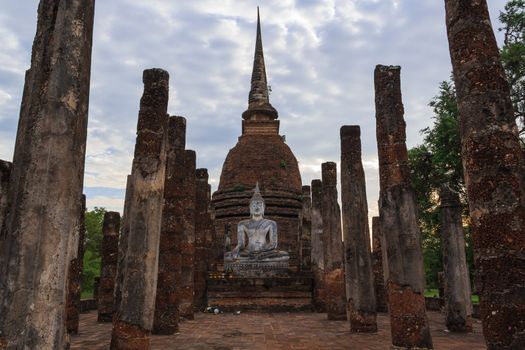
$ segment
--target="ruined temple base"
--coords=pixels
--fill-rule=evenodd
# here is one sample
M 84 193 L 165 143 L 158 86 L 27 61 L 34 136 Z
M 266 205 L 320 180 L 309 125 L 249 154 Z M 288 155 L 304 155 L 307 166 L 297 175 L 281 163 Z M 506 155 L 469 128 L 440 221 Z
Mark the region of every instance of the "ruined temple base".
M 181 322 L 177 334 L 169 336 L 151 336 L 150 350 L 172 349 L 181 350 L 235 349 L 244 350 L 290 350 L 294 349 L 329 350 L 357 349 L 370 350 L 382 350 L 389 349 L 391 345 L 389 316 L 383 313 L 377 314 L 378 333 L 369 334 L 356 334 L 349 331 L 349 322 L 326 321 L 326 314 L 310 313 L 243 313 L 239 315 L 227 313 L 217 315 L 205 313 L 195 313 L 195 320 Z M 430 327 L 435 349 L 456 349 L 481 350 L 486 349 L 481 331 L 481 324 L 479 320 L 473 320 L 473 333 L 459 333 L 447 332 L 443 313 L 428 312 Z M 71 336 L 71 350 L 108 350 L 112 324 L 101 324 L 96 322 L 96 312 L 80 315 L 80 335 Z
M 313 279 L 311 275 L 305 274 L 292 276 L 270 277 L 241 277 L 218 273 L 210 274 L 207 281 L 208 291 L 207 297 L 209 306 L 217 307 L 223 312 L 246 311 L 269 312 L 312 311 L 313 307 L 312 299 Z

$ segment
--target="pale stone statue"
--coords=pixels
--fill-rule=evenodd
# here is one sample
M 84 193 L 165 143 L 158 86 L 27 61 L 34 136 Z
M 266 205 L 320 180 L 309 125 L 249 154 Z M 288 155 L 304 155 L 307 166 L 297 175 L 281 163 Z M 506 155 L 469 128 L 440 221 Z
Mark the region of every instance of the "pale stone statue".
M 251 218 L 247 220 L 243 220 L 239 222 L 237 230 L 237 246 L 230 252 L 225 253 L 225 262 L 230 262 L 237 261 L 241 262 L 246 261 L 272 262 L 277 261 L 289 261 L 289 256 L 287 252 L 277 250 L 277 222 L 263 218 L 265 206 L 264 201 L 260 193 L 259 186 L 257 184 L 250 202 L 250 210 Z

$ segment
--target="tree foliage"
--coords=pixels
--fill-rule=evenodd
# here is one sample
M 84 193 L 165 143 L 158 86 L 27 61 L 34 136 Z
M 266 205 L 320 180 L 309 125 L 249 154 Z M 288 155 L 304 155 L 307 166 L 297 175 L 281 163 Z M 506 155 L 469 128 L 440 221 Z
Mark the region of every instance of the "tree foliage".
M 103 234 L 102 231 L 102 226 L 105 212 L 106 212 L 105 208 L 96 207 L 91 211 L 86 211 L 85 216 L 85 222 L 86 232 L 84 246 L 85 249 L 83 263 L 84 264 L 82 282 L 82 289 L 83 293 L 88 293 L 93 291 L 93 287 L 94 279 L 100 275 L 100 268 L 101 258 L 100 253 Z
M 458 121 L 458 111 L 454 83 L 445 81 L 440 84 L 438 95 L 433 98 L 429 104 L 433 110 L 433 125 L 420 131 L 424 136 L 423 144 L 409 150 L 409 163 L 411 170 L 411 180 L 415 190 L 419 213 L 419 223 L 422 231 L 426 281 L 429 288 L 438 288 L 437 273 L 442 270 L 442 258 L 440 233 L 439 190 L 441 185 L 447 184 L 460 193 L 466 208 L 465 194 L 461 156 L 461 146 Z
M 511 97 L 522 143 L 525 143 L 525 0 L 511 0 L 506 5 L 503 12 L 500 12 L 499 20 L 504 27 L 498 29 L 504 32 L 504 45 L 501 49 L 501 58 L 511 89 Z

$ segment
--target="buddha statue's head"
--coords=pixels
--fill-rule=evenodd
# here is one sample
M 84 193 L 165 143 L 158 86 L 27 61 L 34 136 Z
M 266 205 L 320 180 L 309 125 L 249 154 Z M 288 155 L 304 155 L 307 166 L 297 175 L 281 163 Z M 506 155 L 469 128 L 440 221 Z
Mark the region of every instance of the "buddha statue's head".
M 262 218 L 264 214 L 265 207 L 264 200 L 260 193 L 259 187 L 257 182 L 255 190 L 254 188 L 254 193 L 250 200 L 250 215 L 254 218 Z

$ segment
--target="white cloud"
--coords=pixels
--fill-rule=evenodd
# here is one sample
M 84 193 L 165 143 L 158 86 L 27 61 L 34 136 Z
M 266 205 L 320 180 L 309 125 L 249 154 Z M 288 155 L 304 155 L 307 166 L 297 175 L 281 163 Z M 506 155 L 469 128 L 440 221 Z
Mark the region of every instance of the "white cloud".
M 139 102 L 142 91 L 142 69 L 160 66 L 170 72 L 170 114 L 186 116 L 188 121 L 187 147 L 196 150 L 198 167 L 208 167 L 213 189 L 217 187 L 222 164 L 229 149 L 233 147 L 241 131 L 241 114 L 246 109 L 253 55 L 255 34 L 256 6 L 261 5 L 263 40 L 269 82 L 273 90 L 271 101 L 280 113 L 281 130 L 298 159 L 304 184 L 320 176 L 321 162 L 339 159 L 339 127 L 346 124 L 361 124 L 364 163 L 370 213 L 377 213 L 378 180 L 375 135 L 373 69 L 376 64 L 400 64 L 402 68 L 402 86 L 407 124 L 407 144 L 412 147 L 422 140 L 418 130 L 431 124 L 431 110 L 427 104 L 437 92 L 439 81 L 448 79 L 451 71 L 445 28 L 443 2 L 427 0 L 335 0 L 303 1 L 289 0 L 233 1 L 112 0 L 96 2 L 90 110 L 85 182 L 86 186 L 123 189 L 131 167 Z M 14 1 L 0 0 L 0 36 L 4 39 L 0 51 L 0 158 L 11 159 L 25 72 L 29 65 L 31 44 L 35 33 L 37 0 Z M 122 199 L 97 196 L 88 199 L 88 205 L 120 208 Z M 490 3 L 493 23 L 506 1 L 496 0 Z

